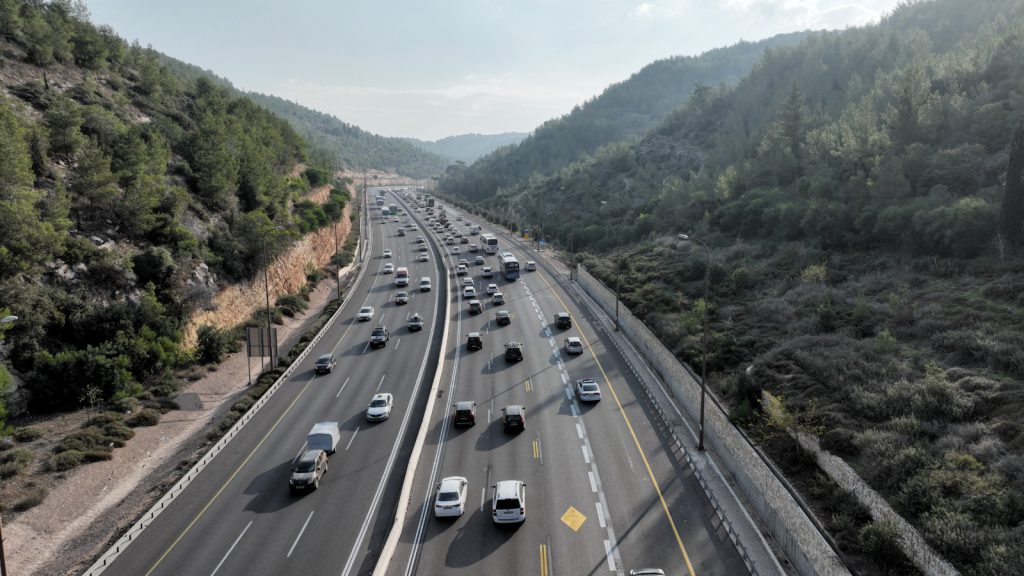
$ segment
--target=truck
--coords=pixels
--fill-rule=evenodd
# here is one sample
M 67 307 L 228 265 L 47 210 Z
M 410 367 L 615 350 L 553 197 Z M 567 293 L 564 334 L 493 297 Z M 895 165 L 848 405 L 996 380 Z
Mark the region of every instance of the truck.
M 427 197 L 426 202 L 426 206 L 429 207 L 434 207 L 435 205 L 435 201 L 433 197 Z
M 325 421 L 316 423 L 312 428 L 307 436 L 307 446 L 309 450 L 323 450 L 329 454 L 333 454 L 336 450 L 337 445 L 340 439 L 340 427 L 338 422 Z

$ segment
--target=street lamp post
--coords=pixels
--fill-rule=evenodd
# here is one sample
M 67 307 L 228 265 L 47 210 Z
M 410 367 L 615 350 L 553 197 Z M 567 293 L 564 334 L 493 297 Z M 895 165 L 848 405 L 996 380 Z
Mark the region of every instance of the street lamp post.
M 705 248 L 706 256 L 704 287 L 703 322 L 703 340 L 701 380 L 701 393 L 699 423 L 699 434 L 698 451 L 705 451 L 704 440 L 704 423 L 706 388 L 706 379 L 708 344 L 708 326 L 707 311 L 709 304 L 710 251 L 706 243 L 698 238 L 691 235 L 683 234 L 679 234 L 678 238 L 685 241 L 697 242 Z

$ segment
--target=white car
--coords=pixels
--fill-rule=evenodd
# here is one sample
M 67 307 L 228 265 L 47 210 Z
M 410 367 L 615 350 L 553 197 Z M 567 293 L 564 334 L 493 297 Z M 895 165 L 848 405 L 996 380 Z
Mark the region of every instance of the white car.
M 518 480 L 504 480 L 493 485 L 492 502 L 492 519 L 495 524 L 512 523 L 524 523 L 526 516 L 526 508 L 525 483 Z
M 392 253 L 391 249 L 385 249 L 383 252 L 383 257 L 386 258 L 390 258 L 392 257 Z
M 501 305 L 505 304 L 505 300 L 503 294 L 499 291 L 492 294 L 492 305 Z
M 499 291 L 498 288 L 497 284 L 493 283 L 491 283 L 486 286 L 486 291 L 488 295 L 492 295 Z
M 430 277 L 421 277 L 419 285 L 421 292 L 431 291 L 432 286 Z
M 459 246 L 454 246 L 452 249 L 452 254 L 454 254 L 456 255 L 461 253 L 461 250 Z
M 573 355 L 574 354 L 582 354 L 584 350 L 581 338 L 572 336 L 566 338 L 564 342 L 564 348 L 567 354 Z
M 464 477 L 454 476 L 444 478 L 438 485 L 434 508 L 435 516 L 439 518 L 444 517 L 459 517 L 464 514 L 468 491 L 468 480 Z
M 373 319 L 375 315 L 375 309 L 371 306 L 363 306 L 359 311 L 357 315 L 357 320 L 362 322 L 363 321 L 369 321 Z
M 393 405 L 393 396 L 389 393 L 377 393 L 372 398 L 366 410 L 366 417 L 368 421 L 380 421 L 388 419 Z
M 577 398 L 582 402 L 597 402 L 601 400 L 601 392 L 597 381 L 591 378 L 586 378 L 576 381 L 575 386 Z
M 475 298 L 476 294 L 475 287 L 471 286 L 464 287 L 463 296 L 465 298 Z
M 467 273 L 467 266 L 460 263 L 457 267 L 456 271 L 457 275 L 461 276 L 465 276 Z
M 465 286 L 474 286 L 474 281 L 473 279 L 468 277 L 464 277 L 462 281 L 462 285 Z
M 418 260 L 421 262 L 425 262 L 429 261 L 429 255 L 425 252 L 421 253 L 420 254 Z
M 383 268 L 383 272 L 389 274 L 394 272 L 394 268 L 393 264 L 389 263 L 386 263 Z
M 481 272 L 481 277 L 486 278 L 492 278 L 493 276 L 493 271 L 491 267 L 489 266 L 484 266 Z

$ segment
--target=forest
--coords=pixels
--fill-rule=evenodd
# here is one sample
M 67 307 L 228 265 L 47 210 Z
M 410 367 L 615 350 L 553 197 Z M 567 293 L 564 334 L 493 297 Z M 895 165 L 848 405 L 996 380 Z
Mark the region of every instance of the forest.
M 180 386 L 174 370 L 216 357 L 234 342 L 234 334 L 203 330 L 199 349 L 187 349 L 182 345 L 182 329 L 190 313 L 207 305 L 220 285 L 250 278 L 299 236 L 339 220 L 349 199 L 345 186 L 326 166 L 313 163 L 306 143 L 288 122 L 231 89 L 221 80 L 186 68 L 165 66 L 166 58 L 153 50 L 123 41 L 110 28 L 91 25 L 80 2 L 0 0 L 0 68 L 8 80 L 0 97 L 0 231 L 0 310 L 19 319 L 2 326 L 4 354 L 31 392 L 29 408 L 35 414 L 100 405 L 129 406 L 132 399 L 166 398 Z M 335 184 L 325 204 L 303 199 L 309 189 Z M 0 385 L 8 384 L 11 376 L 1 367 Z M 10 433 L 0 410 L 0 432 Z
M 704 83 L 665 120 L 634 142 L 620 140 L 546 175 L 499 188 L 494 196 L 468 187 L 474 168 L 451 167 L 441 184 L 443 195 L 517 231 L 527 230 L 566 251 L 611 286 L 621 277 L 621 299 L 685 361 L 700 366 L 703 311 L 709 315 L 709 386 L 730 407 L 732 419 L 756 437 L 811 501 L 841 548 L 861 573 L 915 574 L 891 547 L 880 546 L 879 529 L 852 497 L 835 490 L 781 429 L 788 426 L 818 434 L 824 447 L 845 459 L 964 574 L 1015 574 L 1024 569 L 1024 425 L 1024 252 L 1024 5 L 1014 1 L 934 0 L 902 4 L 877 25 L 809 34 L 798 45 L 773 47 L 734 85 Z M 706 269 L 704 248 L 678 236 L 696 237 L 709 245 L 711 265 Z M 711 286 L 708 301 L 702 297 L 706 272 Z
M 806 36 L 806 31 L 775 35 L 759 42 L 741 42 L 733 46 L 711 50 L 696 56 L 679 56 L 656 61 L 646 66 L 626 80 L 609 86 L 598 96 L 577 106 L 564 116 L 545 122 L 521 142 L 503 147 L 468 166 L 458 162 L 449 167 L 444 182 L 446 193 L 482 202 L 505 190 L 526 185 L 532 177 L 550 175 L 560 168 L 597 153 L 604 146 L 638 138 L 658 125 L 667 115 L 684 102 L 698 85 L 733 84 L 747 74 L 767 49 L 796 44 Z

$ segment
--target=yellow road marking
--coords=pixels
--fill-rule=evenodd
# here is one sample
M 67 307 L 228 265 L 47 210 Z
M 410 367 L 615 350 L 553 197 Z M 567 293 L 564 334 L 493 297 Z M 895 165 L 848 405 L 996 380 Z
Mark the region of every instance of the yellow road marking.
M 608 376 L 596 354 L 590 344 L 581 327 L 578 327 L 579 334 L 584 343 L 585 348 L 589 350 L 608 387 L 638 451 L 657 494 L 664 513 L 671 527 L 679 549 L 681 552 L 690 576 L 696 576 L 691 562 L 678 529 L 666 502 L 663 493 L 646 456 L 640 444 L 634 429 Z M 568 307 L 543 275 L 539 275 L 554 296 L 562 306 L 564 310 L 569 311 Z
M 540 560 L 540 576 L 548 576 L 549 570 L 547 555 L 547 547 L 545 544 L 541 544 L 539 548 Z
M 145 576 L 149 576 L 171 552 L 206 512 L 211 505 L 216 501 L 225 489 L 254 455 L 255 453 L 263 444 L 309 387 L 312 382 L 312 378 L 307 383 L 263 437 L 231 475 L 203 507 L 195 517 L 185 528 L 145 574 Z
M 528 378 L 525 382 L 525 388 L 527 392 L 532 392 L 532 386 L 531 382 Z
M 533 451 L 533 455 L 534 459 L 539 459 L 539 455 L 540 451 L 539 446 L 539 441 L 537 440 L 533 440 L 532 445 Z
M 577 532 L 587 519 L 587 517 L 571 505 L 566 512 L 561 516 L 560 520 L 573 530 L 575 532 Z

